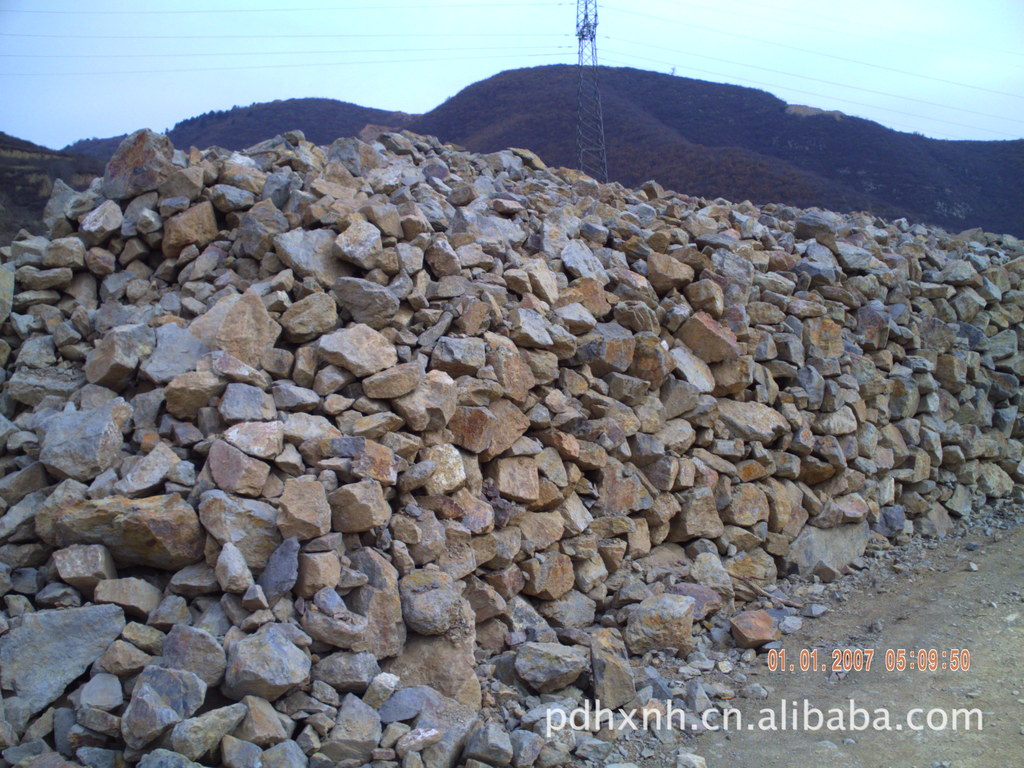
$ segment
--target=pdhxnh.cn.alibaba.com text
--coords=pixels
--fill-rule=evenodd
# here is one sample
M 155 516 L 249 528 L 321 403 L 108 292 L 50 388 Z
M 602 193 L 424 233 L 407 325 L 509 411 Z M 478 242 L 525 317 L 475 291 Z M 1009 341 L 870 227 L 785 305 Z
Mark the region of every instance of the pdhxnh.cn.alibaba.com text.
M 781 700 L 775 707 L 765 707 L 745 716 L 740 710 L 733 708 L 723 710 L 711 709 L 697 716 L 674 705 L 672 700 L 653 702 L 641 710 L 613 710 L 601 707 L 600 702 L 586 701 L 583 706 L 570 709 L 553 707 L 545 713 L 548 737 L 567 729 L 592 732 L 604 729 L 627 731 L 631 730 L 736 731 L 778 732 L 782 731 L 837 732 L 892 731 L 981 731 L 985 728 L 981 709 L 950 709 L 915 707 L 901 713 L 884 708 L 870 708 L 850 699 L 845 705 L 822 708 L 807 700 Z

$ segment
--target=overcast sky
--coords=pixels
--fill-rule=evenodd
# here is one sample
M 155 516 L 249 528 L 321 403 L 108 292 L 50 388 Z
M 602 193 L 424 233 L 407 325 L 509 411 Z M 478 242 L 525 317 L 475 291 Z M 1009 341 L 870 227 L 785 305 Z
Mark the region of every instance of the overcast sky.
M 576 61 L 575 2 L 424 0 L 289 0 L 217 0 L 0 0 L 0 130 L 57 149 L 80 138 L 112 136 L 146 126 L 163 131 L 178 121 L 211 110 L 292 97 L 328 97 L 382 109 L 423 113 L 472 83 L 506 69 Z M 598 48 L 600 63 L 762 88 L 785 100 L 868 118 L 894 128 L 946 139 L 1008 140 L 1024 137 L 1024 0 L 643 0 L 601 1 Z

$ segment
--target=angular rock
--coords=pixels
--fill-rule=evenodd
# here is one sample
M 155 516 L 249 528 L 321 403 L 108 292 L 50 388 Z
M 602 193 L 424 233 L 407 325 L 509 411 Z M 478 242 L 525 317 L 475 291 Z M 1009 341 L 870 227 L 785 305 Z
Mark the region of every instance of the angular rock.
M 0 638 L 0 681 L 5 689 L 13 693 L 30 714 L 40 711 L 63 694 L 66 687 L 86 670 L 120 634 L 126 624 L 122 608 L 112 605 L 96 605 L 87 607 L 39 611 L 26 614 L 19 625 Z
M 228 645 L 227 652 L 227 666 L 224 683 L 221 689 L 227 697 L 241 699 L 246 696 L 256 696 L 272 702 L 307 679 L 311 668 L 311 658 L 293 643 L 292 634 L 277 623 L 264 624 L 256 633 L 244 637 Z
M 90 480 L 113 465 L 123 444 L 122 432 L 131 416 L 131 408 L 119 397 L 105 405 L 82 411 L 58 414 L 47 421 L 39 458 L 48 471 L 58 477 L 68 477 L 85 482 Z
M 651 650 L 674 648 L 681 654 L 687 654 L 693 649 L 692 626 L 695 601 L 691 598 L 679 595 L 664 594 L 647 598 L 631 613 L 623 636 L 626 645 L 632 654 L 641 655 Z
M 127 565 L 141 565 L 168 570 L 177 570 L 202 558 L 203 534 L 195 510 L 176 494 L 136 499 L 117 497 L 82 501 L 45 512 L 52 517 L 41 526 L 46 540 L 54 546 L 65 547 L 75 544 L 103 544 L 108 546 L 115 561 Z

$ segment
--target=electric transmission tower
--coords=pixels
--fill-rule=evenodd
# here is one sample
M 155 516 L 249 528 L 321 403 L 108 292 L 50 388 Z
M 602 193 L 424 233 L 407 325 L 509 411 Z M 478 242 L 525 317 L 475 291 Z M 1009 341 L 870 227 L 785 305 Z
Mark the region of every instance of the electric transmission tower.
M 578 65 L 578 102 L 577 143 L 578 165 L 580 169 L 599 181 L 604 182 L 608 181 L 607 162 L 603 120 L 598 77 L 598 67 L 596 45 L 596 33 L 598 21 L 597 0 L 577 0 L 577 19 L 576 32 L 579 44 Z

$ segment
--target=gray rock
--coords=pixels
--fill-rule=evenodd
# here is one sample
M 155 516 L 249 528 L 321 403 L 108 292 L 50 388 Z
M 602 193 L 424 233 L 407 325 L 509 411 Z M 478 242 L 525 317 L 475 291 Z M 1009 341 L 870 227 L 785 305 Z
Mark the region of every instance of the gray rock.
M 184 720 L 176 724 L 171 731 L 169 742 L 174 750 L 192 760 L 199 760 L 213 750 L 227 734 L 231 732 L 242 722 L 248 711 L 246 705 L 241 702 L 206 712 L 196 717 Z
M 839 572 L 852 561 L 863 554 L 870 534 L 867 521 L 862 521 L 855 524 L 847 524 L 828 529 L 806 526 L 791 544 L 789 553 L 785 560 L 790 568 L 806 575 L 811 573 L 822 563 L 834 572 Z
M 267 562 L 266 567 L 257 580 L 258 585 L 262 588 L 268 602 L 272 604 L 292 589 L 298 579 L 298 556 L 300 545 L 297 537 L 293 536 L 284 540 L 275 550 Z
M 40 611 L 24 615 L 21 624 L 0 638 L 0 681 L 5 689 L 13 692 L 32 713 L 38 712 L 59 697 L 68 685 L 84 672 L 120 634 L 125 625 L 124 612 L 115 605 L 96 605 L 79 608 Z
M 209 633 L 201 629 L 176 623 L 171 629 L 163 643 L 162 664 L 169 668 L 189 670 L 197 675 L 210 687 L 219 685 L 223 678 L 226 666 L 226 654 L 218 641 Z
M 273 236 L 273 243 L 278 256 L 285 265 L 292 269 L 299 278 L 313 277 L 323 286 L 329 288 L 338 278 L 351 274 L 351 268 L 334 257 L 333 248 L 335 237 L 333 230 L 317 229 L 309 231 L 296 229 Z
M 119 397 L 105 405 L 83 411 L 60 414 L 46 421 L 39 456 L 41 462 L 55 477 L 72 478 L 84 482 L 89 481 L 114 464 L 123 445 L 122 430 L 126 428 L 131 417 L 131 407 Z
M 296 741 L 289 739 L 265 750 L 262 756 L 262 768 L 306 768 L 309 762 L 301 747 Z
M 492 722 L 481 726 L 471 733 L 468 739 L 462 755 L 462 759 L 476 759 L 493 766 L 506 766 L 511 763 L 514 753 L 513 747 L 509 734 L 501 725 Z
M 382 734 L 381 719 L 379 713 L 353 694 L 348 694 L 343 698 L 334 727 L 324 741 L 321 751 L 326 757 L 337 762 L 346 760 L 369 761 L 371 752 L 377 747 Z
M 263 626 L 256 632 L 228 645 L 228 665 L 222 691 L 231 698 L 240 699 L 248 694 L 272 701 L 306 680 L 309 675 L 311 664 L 309 657 L 292 642 L 291 635 L 279 623 L 271 623 Z
M 403 619 L 409 629 L 422 635 L 440 635 L 447 632 L 458 624 L 463 615 L 463 600 L 452 578 L 444 572 L 435 570 L 417 570 L 403 578 L 399 583 Z
M 553 643 L 541 642 L 531 642 L 524 644 L 517 649 L 515 667 L 517 675 L 532 688 L 539 693 L 548 693 L 560 690 L 573 683 L 587 666 L 588 660 L 586 652 L 580 648 Z
M 142 758 L 138 764 L 138 768 L 204 768 L 201 765 L 190 760 L 185 756 L 176 752 L 160 748 L 147 753 Z
M 125 710 L 121 723 L 121 733 L 127 745 L 134 749 L 141 749 L 178 723 L 192 715 L 202 704 L 208 687 L 198 676 L 186 670 L 168 669 L 151 664 L 142 671 L 134 685 L 131 700 Z
M 349 313 L 355 322 L 365 324 L 374 329 L 384 328 L 396 314 L 400 305 L 398 298 L 386 287 L 364 279 L 349 277 L 338 278 L 332 288 L 332 293 L 340 307 Z
M 337 652 L 323 658 L 313 667 L 313 679 L 321 680 L 342 693 L 352 692 L 361 695 L 366 691 L 371 682 L 381 672 L 376 656 L 369 652 Z
M 156 345 L 149 357 L 140 366 L 140 372 L 147 378 L 157 384 L 166 384 L 176 376 L 194 370 L 199 359 L 211 350 L 206 344 L 188 330 L 173 323 L 166 323 L 156 329 Z

